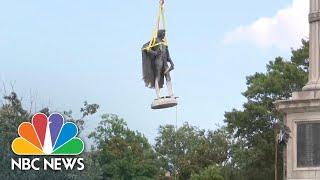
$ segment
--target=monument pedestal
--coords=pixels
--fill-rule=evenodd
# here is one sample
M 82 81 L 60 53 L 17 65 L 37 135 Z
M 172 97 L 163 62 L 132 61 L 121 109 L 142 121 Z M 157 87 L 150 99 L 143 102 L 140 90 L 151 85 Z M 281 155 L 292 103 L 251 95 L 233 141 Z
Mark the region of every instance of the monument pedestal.
M 311 90 L 309 91 L 294 92 L 291 99 L 289 100 L 276 101 L 276 108 L 280 111 L 285 113 L 284 121 L 287 127 L 289 127 L 291 131 L 284 156 L 284 168 L 285 172 L 284 175 L 286 180 L 320 180 L 320 90 Z

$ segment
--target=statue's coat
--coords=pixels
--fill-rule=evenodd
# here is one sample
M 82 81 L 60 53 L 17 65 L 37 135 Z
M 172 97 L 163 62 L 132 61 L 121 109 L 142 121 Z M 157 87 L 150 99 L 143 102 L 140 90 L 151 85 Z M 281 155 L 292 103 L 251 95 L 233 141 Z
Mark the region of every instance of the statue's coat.
M 149 41 L 148 43 L 144 44 L 142 48 L 142 59 L 143 79 L 144 81 L 146 86 L 150 88 L 155 88 L 155 78 L 157 73 L 160 73 L 159 88 L 163 88 L 164 82 L 164 73 L 165 69 L 168 65 L 167 62 L 169 61 L 170 57 L 168 49 L 169 48 L 165 45 L 161 44 L 151 48 L 151 52 L 144 49 L 149 45 Z

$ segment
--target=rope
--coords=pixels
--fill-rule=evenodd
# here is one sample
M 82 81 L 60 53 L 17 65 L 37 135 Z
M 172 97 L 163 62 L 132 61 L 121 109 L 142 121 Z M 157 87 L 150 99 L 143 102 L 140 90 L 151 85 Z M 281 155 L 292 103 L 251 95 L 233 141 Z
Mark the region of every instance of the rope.
M 177 132 L 177 128 L 178 114 L 178 106 L 176 106 L 176 114 L 175 127 L 175 128 Z
M 175 109 L 176 109 L 176 113 L 175 126 L 175 135 L 177 132 L 178 128 L 177 124 L 178 118 L 178 104 Z M 177 176 L 178 173 L 177 172 L 176 166 L 174 166 L 174 180 L 177 180 L 178 179 Z M 177 142 L 176 141 L 176 137 L 175 140 L 175 145 Z
M 158 12 L 156 24 L 155 28 L 152 34 L 152 36 L 148 46 L 142 49 L 142 50 L 146 50 L 148 51 L 152 48 L 154 47 L 162 44 L 163 45 L 168 46 L 167 39 L 165 36 L 162 42 L 160 42 L 156 43 L 157 38 L 160 27 L 161 21 L 162 23 L 162 28 L 165 29 L 166 29 L 165 23 L 166 25 L 166 23 L 164 11 L 164 0 L 160 0 L 159 12 Z

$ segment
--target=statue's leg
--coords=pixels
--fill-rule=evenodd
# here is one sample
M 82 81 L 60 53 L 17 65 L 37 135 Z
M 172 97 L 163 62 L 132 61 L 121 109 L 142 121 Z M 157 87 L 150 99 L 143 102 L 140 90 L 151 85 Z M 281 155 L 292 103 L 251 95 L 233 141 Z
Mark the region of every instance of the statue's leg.
M 170 73 L 168 73 L 165 75 L 167 88 L 168 89 L 168 93 L 170 97 L 174 97 L 174 95 L 173 91 L 171 78 Z
M 159 83 L 161 77 L 161 73 L 163 68 L 163 62 L 161 58 L 161 56 L 160 56 L 156 58 L 155 61 L 155 87 L 157 98 L 159 99 L 161 98 L 160 94 L 160 90 Z
M 167 63 L 167 62 L 164 63 L 164 67 L 165 71 L 164 69 L 164 74 L 168 74 L 170 72 L 170 68 Z
M 160 72 L 158 73 L 156 73 L 155 83 L 155 87 L 157 98 L 158 99 L 160 99 L 160 91 L 159 84 L 160 76 Z

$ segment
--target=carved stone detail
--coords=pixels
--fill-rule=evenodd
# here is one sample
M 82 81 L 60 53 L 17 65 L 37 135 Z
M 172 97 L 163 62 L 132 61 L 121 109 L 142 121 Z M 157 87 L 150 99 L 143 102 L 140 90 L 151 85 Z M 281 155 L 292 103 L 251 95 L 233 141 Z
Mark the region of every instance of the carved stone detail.
M 314 13 L 310 13 L 309 16 L 309 23 L 311 23 L 315 22 L 320 21 L 320 12 L 312 12 Z

